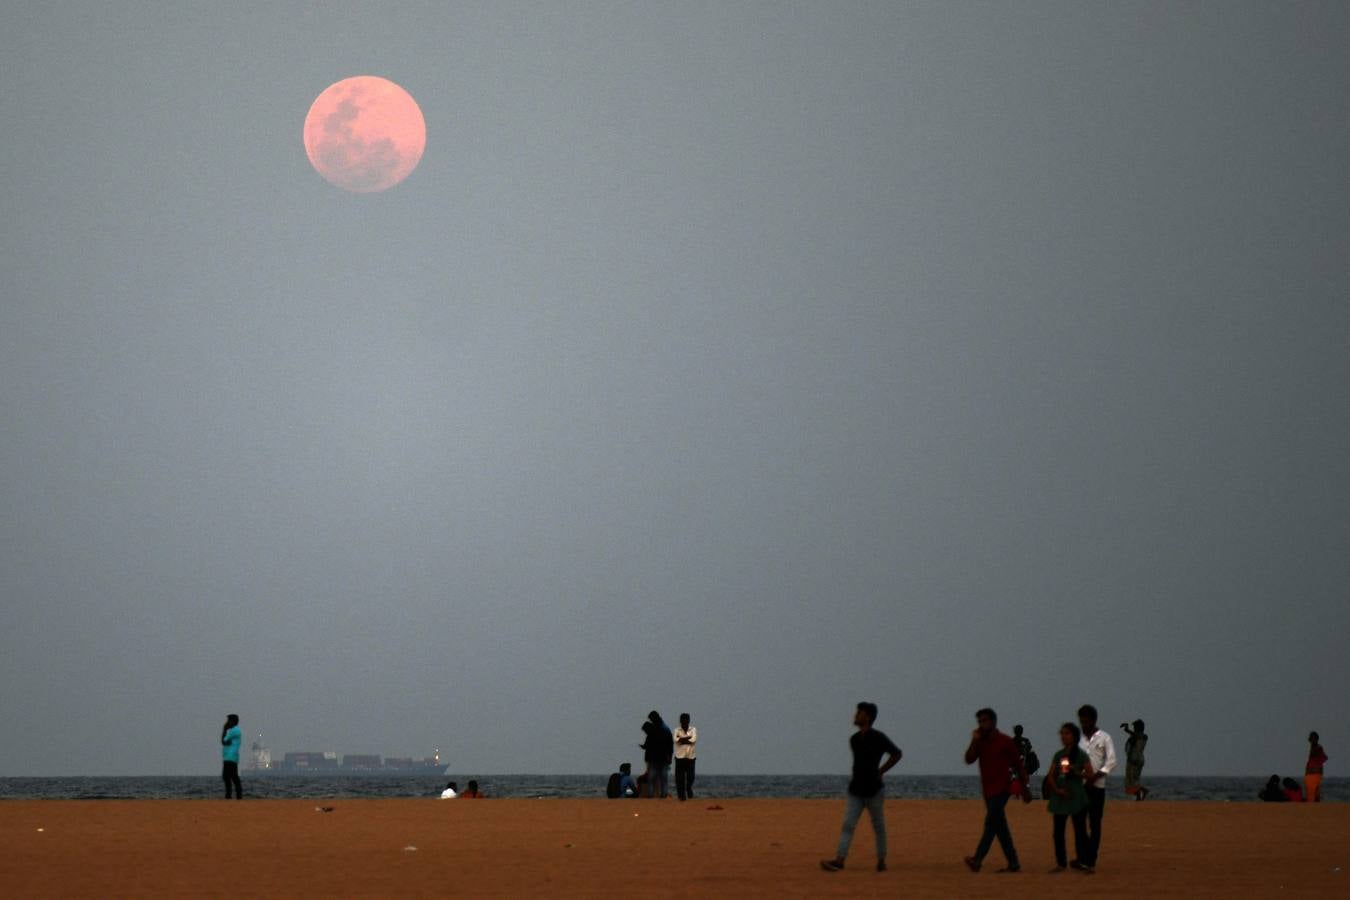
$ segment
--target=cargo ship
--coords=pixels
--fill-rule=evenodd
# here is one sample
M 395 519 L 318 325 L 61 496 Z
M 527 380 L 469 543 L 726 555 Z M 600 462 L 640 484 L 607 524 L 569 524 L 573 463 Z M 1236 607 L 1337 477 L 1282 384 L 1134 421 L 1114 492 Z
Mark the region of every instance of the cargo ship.
M 330 751 L 288 751 L 280 761 L 274 761 L 271 752 L 262 742 L 262 735 L 257 738 L 251 745 L 247 772 L 252 775 L 305 776 L 383 776 L 405 777 L 444 776 L 448 767 L 442 763 L 438 748 L 431 756 L 418 759 L 410 757 L 385 757 L 375 754 L 340 754 Z

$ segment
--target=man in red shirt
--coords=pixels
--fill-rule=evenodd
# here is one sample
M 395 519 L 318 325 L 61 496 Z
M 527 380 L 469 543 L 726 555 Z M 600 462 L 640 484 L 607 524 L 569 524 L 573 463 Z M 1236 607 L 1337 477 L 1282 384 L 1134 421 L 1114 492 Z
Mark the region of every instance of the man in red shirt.
M 974 872 L 978 872 L 996 837 L 1008 864 L 1000 872 L 1014 873 L 1020 871 L 1020 866 L 1005 812 L 1012 790 L 1013 772 L 1020 784 L 1027 784 L 1027 776 L 1016 745 L 1011 737 L 997 729 L 997 716 L 994 710 L 985 707 L 976 713 L 977 725 L 965 754 L 967 765 L 979 762 L 982 790 L 986 805 L 986 814 L 983 833 L 974 856 L 965 858 L 965 863 Z M 1023 803 L 1031 803 L 1031 791 L 1022 791 Z

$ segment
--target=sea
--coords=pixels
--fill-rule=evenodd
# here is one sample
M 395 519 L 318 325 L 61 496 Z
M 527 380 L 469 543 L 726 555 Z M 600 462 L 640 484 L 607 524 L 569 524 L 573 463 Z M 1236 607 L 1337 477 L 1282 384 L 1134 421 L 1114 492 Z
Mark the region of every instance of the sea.
M 444 777 L 249 776 L 246 770 L 242 775 L 246 799 L 436 798 L 451 777 L 462 787 L 473 777 L 488 797 L 542 799 L 603 798 L 608 775 L 490 775 L 456 772 Z M 159 776 L 103 777 L 0 777 L 0 799 L 212 799 L 224 794 L 219 776 Z M 846 775 L 740 775 L 698 774 L 695 785 L 699 800 L 754 798 L 843 798 L 848 780 Z M 1188 776 L 1145 777 L 1151 800 L 1255 802 L 1268 777 Z M 980 796 L 977 776 L 891 776 L 887 777 L 887 799 L 974 799 Z M 1350 778 L 1327 778 L 1323 783 L 1323 800 L 1330 802 L 1350 802 Z M 1118 779 L 1110 788 L 1113 797 L 1128 803 Z

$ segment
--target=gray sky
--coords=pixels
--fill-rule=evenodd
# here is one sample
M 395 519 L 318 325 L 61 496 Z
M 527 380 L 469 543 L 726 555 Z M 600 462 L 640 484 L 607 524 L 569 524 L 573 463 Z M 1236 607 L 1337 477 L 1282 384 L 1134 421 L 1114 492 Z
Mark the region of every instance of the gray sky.
M 233 710 L 275 750 L 447 754 L 457 772 L 603 772 L 636 752 L 646 710 L 694 714 L 704 772 L 845 772 L 852 704 L 873 699 L 911 774 L 958 771 L 974 708 L 990 703 L 1043 747 L 1080 702 L 1096 701 L 1107 725 L 1143 716 L 1155 773 L 1300 772 L 1308 728 L 1320 729 L 1337 775 L 1350 753 L 1345 691 L 1350 679 L 1350 9 L 1344 3 L 492 3 L 455 5 L 36 3 L 10 6 L 0 33 L 0 653 L 0 775 L 216 772 L 219 722 Z M 333 80 L 374 73 L 402 83 L 424 110 L 430 139 L 419 169 L 391 192 L 340 192 L 310 169 L 300 137 L 308 104 Z

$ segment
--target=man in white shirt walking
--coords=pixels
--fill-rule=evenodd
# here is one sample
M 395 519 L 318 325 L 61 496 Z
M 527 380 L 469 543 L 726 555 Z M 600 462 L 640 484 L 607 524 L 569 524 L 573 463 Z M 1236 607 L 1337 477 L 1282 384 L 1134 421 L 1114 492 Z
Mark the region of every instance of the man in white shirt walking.
M 682 713 L 679 718 L 679 727 L 674 731 L 675 749 L 674 753 L 675 775 L 678 799 L 682 801 L 693 798 L 692 786 L 695 776 L 697 729 L 691 726 L 689 713 Z
M 1100 845 L 1103 814 L 1106 797 L 1106 776 L 1117 767 L 1117 758 L 1113 742 L 1109 734 L 1097 728 L 1098 712 L 1094 705 L 1086 704 L 1077 710 L 1082 732 L 1080 748 L 1088 755 L 1094 775 L 1086 787 L 1089 800 L 1088 817 L 1088 842 L 1089 858 L 1073 861 L 1072 866 L 1076 868 L 1096 866 Z

